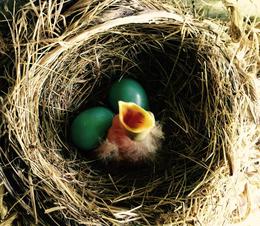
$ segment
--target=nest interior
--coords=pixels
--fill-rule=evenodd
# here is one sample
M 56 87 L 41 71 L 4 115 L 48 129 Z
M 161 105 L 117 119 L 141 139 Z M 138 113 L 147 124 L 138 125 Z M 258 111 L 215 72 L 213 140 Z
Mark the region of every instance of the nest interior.
M 199 158 L 207 158 L 209 154 L 206 150 L 210 142 L 207 133 L 205 110 L 208 101 L 204 99 L 207 88 L 201 80 L 203 72 L 198 61 L 198 51 L 193 43 L 181 46 L 181 41 L 178 36 L 166 40 L 157 31 L 150 27 L 129 26 L 124 28 L 124 33 L 117 35 L 112 30 L 110 34 L 105 34 L 107 40 L 99 51 L 90 49 L 84 45 L 75 51 L 82 56 L 71 52 L 75 57 L 75 61 L 68 57 L 70 66 L 75 65 L 81 65 L 82 75 L 81 80 L 88 78 L 93 78 L 89 83 L 73 84 L 82 96 L 83 100 L 75 96 L 80 104 L 73 105 L 77 102 L 73 100 L 65 109 L 71 109 L 72 114 L 66 113 L 59 127 L 55 125 L 64 143 L 69 134 L 64 128 L 69 128 L 70 122 L 75 113 L 92 106 L 102 105 L 109 106 L 106 99 L 109 87 L 115 80 L 125 77 L 132 77 L 141 83 L 147 92 L 150 100 L 151 109 L 162 124 L 166 135 L 164 146 L 157 156 L 156 162 L 132 167 L 120 166 L 113 167 L 113 163 L 104 165 L 95 161 L 90 165 L 105 177 L 109 173 L 115 181 L 121 181 L 115 186 L 123 189 L 125 195 L 129 195 L 133 188 L 140 189 L 147 186 L 152 188 L 157 196 L 166 195 L 170 188 L 175 196 L 180 192 L 191 192 L 187 187 L 194 188 L 194 184 L 203 177 L 208 167 L 198 164 Z M 87 65 L 80 57 L 88 59 L 93 55 L 93 64 Z M 133 33 L 140 34 L 141 29 L 144 35 L 137 35 L 140 37 L 132 37 Z M 78 159 L 84 159 L 84 154 L 78 153 Z M 104 37 L 99 37 L 95 42 L 103 42 Z M 71 74 L 77 73 L 80 67 L 76 67 L 76 72 L 72 71 Z M 169 184 L 164 187 L 159 185 L 165 182 Z M 48 126 L 51 121 L 47 112 Z M 67 152 L 75 154 L 69 147 Z M 52 91 L 48 90 L 45 94 L 49 95 Z M 176 179 L 178 184 L 172 185 Z M 59 98 L 56 103 L 62 103 Z M 131 30 L 132 35 L 126 34 Z M 156 187 L 152 186 L 156 180 Z M 90 91 L 84 92 L 88 87 Z M 60 84 L 56 87 L 60 90 Z M 128 41 L 125 45 L 124 40 Z
M 45 18 L 45 11 L 51 9 L 43 6 L 39 10 L 41 17 L 35 19 L 34 25 L 41 22 L 43 26 L 33 27 L 35 34 L 23 25 L 29 21 L 18 20 L 16 26 L 25 30 L 19 36 L 21 43 L 17 48 L 23 53 L 16 57 L 16 74 L 14 86 L 8 95 L 2 110 L 4 117 L 4 122 L 1 128 L 3 145 L 2 162 L 6 164 L 2 169 L 6 185 L 10 192 L 37 223 L 74 225 L 85 224 L 116 224 L 132 222 L 142 225 L 152 225 L 170 222 L 194 222 L 193 214 L 197 214 L 192 201 L 197 200 L 196 206 L 202 206 L 205 198 L 202 194 L 218 167 L 224 164 L 228 165 L 227 154 L 230 148 L 228 138 L 236 109 L 235 103 L 239 94 L 244 91 L 239 74 L 224 51 L 224 43 L 219 39 L 217 34 L 197 21 L 185 20 L 176 13 L 155 11 L 134 14 L 125 18 L 118 18 L 105 22 L 94 19 L 84 26 L 79 26 L 72 14 L 68 16 L 72 22 L 59 37 L 65 38 L 63 41 L 56 37 L 52 37 L 55 31 L 60 32 L 62 20 L 52 21 Z M 156 161 L 132 167 L 119 166 L 114 163 L 104 164 L 77 150 L 68 139 L 71 120 L 82 110 L 94 106 L 108 106 L 107 91 L 113 82 L 124 77 L 131 77 L 140 82 L 147 92 L 152 111 L 163 126 L 165 137 L 162 149 L 158 152 Z M 25 7 L 19 18 L 34 18 L 27 15 L 32 12 Z M 90 5 L 87 12 L 100 13 Z M 107 17 L 114 11 L 108 11 Z M 184 220 L 186 214 L 190 217 Z

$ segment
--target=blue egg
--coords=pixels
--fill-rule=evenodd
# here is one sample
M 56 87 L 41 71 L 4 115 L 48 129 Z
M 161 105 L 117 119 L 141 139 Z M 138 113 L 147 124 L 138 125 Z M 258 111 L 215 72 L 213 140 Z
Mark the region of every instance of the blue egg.
M 148 98 L 146 93 L 143 87 L 136 81 L 135 80 L 126 78 L 116 82 L 113 84 L 109 92 L 108 98 L 111 105 L 115 112 L 118 112 L 118 101 L 131 102 L 132 102 L 138 105 L 147 110 L 149 107 Z
M 96 148 L 107 133 L 108 129 L 112 126 L 112 120 L 114 115 L 112 111 L 104 107 L 93 107 L 82 112 L 73 120 L 70 131 L 71 139 L 75 146 L 83 150 L 87 151 Z

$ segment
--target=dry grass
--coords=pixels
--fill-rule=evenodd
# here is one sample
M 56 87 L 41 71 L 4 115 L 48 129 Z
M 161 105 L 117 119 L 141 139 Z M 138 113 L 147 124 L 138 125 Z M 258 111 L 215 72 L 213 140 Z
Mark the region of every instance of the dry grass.
M 235 21 L 233 26 L 239 30 L 230 30 L 231 37 L 227 34 L 228 28 L 208 20 L 199 21 L 185 14 L 181 5 L 176 3 L 175 8 L 162 5 L 157 1 L 148 0 L 136 1 L 82 1 L 69 6 L 63 1 L 46 1 L 37 6 L 32 1 L 15 14 L 11 26 L 15 57 L 15 73 L 7 78 L 12 86 L 4 100 L 1 110 L 3 121 L 1 128 L 1 140 L 4 148 L 1 152 L 3 180 L 10 193 L 16 200 L 15 206 L 20 207 L 29 214 L 34 222 L 44 225 L 107 225 L 111 224 L 150 225 L 162 224 L 181 225 L 219 225 L 243 221 L 252 210 L 251 201 L 252 181 L 258 184 L 255 171 L 259 170 L 255 156 L 259 156 L 259 107 L 259 95 L 256 91 L 259 55 L 258 31 L 249 27 L 239 27 Z M 109 167 L 78 152 L 68 141 L 68 129 L 71 119 L 81 110 L 97 104 L 107 105 L 105 93 L 114 80 L 124 76 L 134 77 L 141 82 L 149 94 L 153 113 L 162 122 L 166 137 L 165 144 L 160 152 L 156 163 L 125 169 L 114 167 Z
M 229 21 L 229 12 L 226 6 L 228 5 L 232 5 L 236 7 L 239 11 L 243 17 L 256 18 L 259 22 L 260 16 L 260 2 L 257 0 L 184 0 L 180 1 L 172 0 L 163 0 L 166 2 L 170 4 L 174 2 L 177 2 L 187 7 L 188 11 L 189 10 L 198 16 L 205 18 L 213 18 L 216 20 Z

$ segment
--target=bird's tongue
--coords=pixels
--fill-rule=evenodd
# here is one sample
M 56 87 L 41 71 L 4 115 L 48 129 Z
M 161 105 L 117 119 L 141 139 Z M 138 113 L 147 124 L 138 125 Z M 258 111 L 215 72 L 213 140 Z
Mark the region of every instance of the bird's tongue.
M 145 117 L 142 113 L 136 110 L 130 108 L 126 108 L 124 113 L 123 118 L 124 123 L 129 127 L 134 129 L 138 128 L 144 123 Z
M 149 132 L 154 126 L 155 125 L 155 121 L 154 117 L 152 113 L 147 111 L 138 105 L 134 103 L 128 102 L 119 101 L 119 119 L 121 124 L 125 129 L 128 132 L 129 136 L 136 140 L 137 139 L 143 139 Z

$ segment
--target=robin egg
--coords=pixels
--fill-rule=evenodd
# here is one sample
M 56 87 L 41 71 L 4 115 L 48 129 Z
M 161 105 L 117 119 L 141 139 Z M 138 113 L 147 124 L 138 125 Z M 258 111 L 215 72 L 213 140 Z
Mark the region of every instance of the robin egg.
M 76 116 L 71 125 L 70 131 L 71 139 L 75 146 L 76 146 L 80 149 L 87 151 L 97 147 L 102 139 L 106 134 L 109 128 L 112 124 L 113 112 L 106 108 L 102 107 L 93 107 L 82 112 L 77 116 Z
M 136 81 L 135 80 L 126 78 L 115 82 L 110 89 L 108 97 L 111 105 L 115 112 L 118 112 L 118 103 L 119 101 L 130 102 L 134 103 L 140 106 L 145 109 L 149 108 L 148 98 L 146 93 L 143 87 Z

